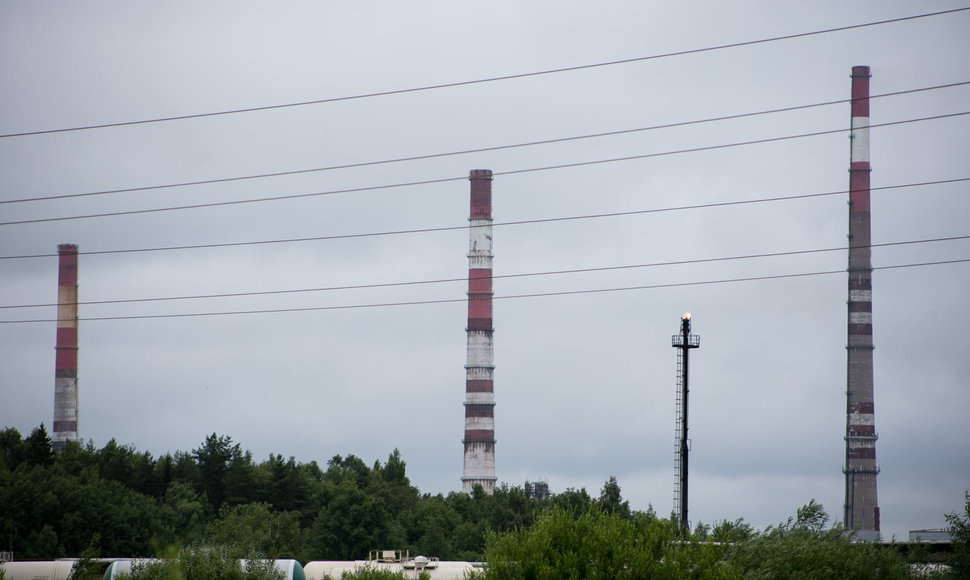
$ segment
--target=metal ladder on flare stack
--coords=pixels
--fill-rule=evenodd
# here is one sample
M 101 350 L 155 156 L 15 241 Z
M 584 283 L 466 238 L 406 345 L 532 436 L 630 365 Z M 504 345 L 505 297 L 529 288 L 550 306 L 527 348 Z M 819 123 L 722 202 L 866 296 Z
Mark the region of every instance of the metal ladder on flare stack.
M 682 395 L 683 387 L 683 351 L 678 349 L 677 352 L 677 374 L 675 404 L 675 433 L 673 450 L 674 454 L 674 483 L 673 512 L 679 519 L 681 506 L 681 441 L 683 429 L 683 399 Z

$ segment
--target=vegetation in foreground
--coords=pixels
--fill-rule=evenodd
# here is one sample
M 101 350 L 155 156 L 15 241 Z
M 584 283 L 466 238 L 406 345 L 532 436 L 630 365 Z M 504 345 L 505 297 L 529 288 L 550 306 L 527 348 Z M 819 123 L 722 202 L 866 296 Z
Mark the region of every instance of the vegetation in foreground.
M 55 455 L 43 425 L 24 438 L 15 429 L 0 429 L 0 550 L 14 551 L 19 559 L 61 557 L 66 555 L 142 557 L 170 554 L 163 562 L 139 565 L 130 577 L 157 580 L 176 578 L 271 580 L 275 569 L 239 566 L 238 551 L 301 561 L 361 559 L 374 547 L 392 547 L 447 560 L 487 561 L 484 578 L 506 579 L 577 578 L 829 578 L 890 579 L 907 577 L 907 562 L 892 548 L 876 544 L 851 542 L 839 523 L 830 526 L 823 507 L 812 501 L 786 522 L 758 532 L 742 519 L 697 525 L 690 538 L 679 538 L 673 519 L 659 518 L 653 511 L 635 512 L 622 499 L 618 482 L 611 476 L 596 499 L 584 490 L 569 489 L 546 500 L 530 499 L 521 488 L 502 486 L 493 494 L 422 494 L 410 484 L 398 451 L 370 467 L 355 456 L 334 456 L 325 468 L 273 455 L 259 464 L 228 437 L 211 434 L 198 449 L 157 458 L 111 441 L 102 449 L 72 443 Z M 970 578 L 970 492 L 963 512 L 946 515 L 956 541 L 949 574 L 935 573 L 938 578 Z M 213 548 L 185 550 L 179 546 L 234 546 L 230 551 Z M 370 570 L 351 577 L 366 580 L 386 572 Z
M 530 529 L 490 535 L 487 550 L 488 568 L 483 577 L 490 580 L 583 578 L 592 580 L 649 578 L 736 579 L 908 579 L 908 565 L 898 553 L 879 544 L 852 542 L 839 524 L 826 529 L 828 517 L 821 506 L 813 501 L 799 510 L 797 517 L 759 534 L 741 522 L 720 522 L 704 538 L 680 539 L 671 521 L 639 512 L 626 517 L 593 509 L 577 517 L 560 509 L 554 509 L 544 513 Z
M 89 546 L 94 532 L 100 532 L 99 547 L 102 555 L 120 557 L 152 557 L 171 546 L 229 545 L 275 558 L 293 558 L 303 562 L 318 559 L 362 559 L 374 548 L 396 548 L 449 560 L 482 561 L 486 530 L 503 531 L 530 526 L 539 512 L 551 505 L 568 505 L 583 510 L 597 502 L 584 490 L 569 490 L 548 501 L 529 499 L 521 487 L 502 487 L 493 495 L 478 493 L 421 494 L 407 479 L 405 463 L 396 449 L 386 460 L 369 465 L 354 455 L 332 457 L 325 467 L 274 454 L 259 463 L 228 436 L 210 435 L 197 449 L 157 457 L 111 440 L 101 449 L 71 442 L 58 454 L 51 451 L 49 435 L 42 425 L 25 438 L 13 428 L 0 429 L 0 550 L 13 552 L 18 559 L 43 559 L 78 555 Z
M 284 574 L 275 568 L 272 561 L 251 556 L 243 562 L 240 558 L 241 554 L 237 550 L 221 547 L 202 548 L 181 550 L 173 557 L 135 562 L 130 571 L 120 573 L 114 577 L 123 580 L 283 580 Z

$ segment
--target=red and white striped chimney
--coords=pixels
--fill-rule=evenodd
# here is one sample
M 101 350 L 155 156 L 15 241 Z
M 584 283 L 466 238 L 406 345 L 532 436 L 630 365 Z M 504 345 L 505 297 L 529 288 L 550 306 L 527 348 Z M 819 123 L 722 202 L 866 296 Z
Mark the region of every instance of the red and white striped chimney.
M 868 66 L 854 66 L 852 70 L 851 109 L 849 231 L 847 330 L 847 401 L 844 523 L 848 529 L 856 529 L 863 539 L 872 539 L 880 528 L 876 480 L 879 468 L 876 462 L 876 439 L 874 412 L 873 334 L 870 196 L 869 113 L 869 87 L 870 71 Z
M 77 371 L 78 349 L 78 246 L 71 244 L 60 244 L 58 248 L 59 265 L 58 272 L 58 299 L 55 356 L 55 385 L 52 445 L 55 450 L 61 450 L 67 441 L 78 441 L 78 378 Z
M 466 383 L 463 475 L 461 476 L 463 493 L 472 493 L 476 485 L 480 485 L 486 493 L 493 494 L 496 480 L 494 453 L 495 449 L 493 376 L 494 368 L 492 303 L 492 259 L 491 170 L 472 170 L 469 175 L 471 192 L 468 298 Z

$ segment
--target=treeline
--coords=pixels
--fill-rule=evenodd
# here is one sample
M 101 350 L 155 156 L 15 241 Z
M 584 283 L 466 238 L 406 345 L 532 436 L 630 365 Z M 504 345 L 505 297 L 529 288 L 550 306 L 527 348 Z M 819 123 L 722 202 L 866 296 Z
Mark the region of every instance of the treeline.
M 596 499 L 582 490 L 567 490 L 542 501 L 527 496 L 521 487 L 500 486 L 494 493 L 421 494 L 407 479 L 405 463 L 396 449 L 385 461 L 369 466 L 355 455 L 332 457 L 324 470 L 316 462 L 300 463 L 276 454 L 259 463 L 228 436 L 211 435 L 195 450 L 159 457 L 110 441 L 102 448 L 71 443 L 55 455 L 43 424 L 25 438 L 16 429 L 0 429 L 0 550 L 14 552 L 17 559 L 45 559 L 78 555 L 130 557 L 168 555 L 211 556 L 213 545 L 272 558 L 292 558 L 300 561 L 364 559 L 372 549 L 400 549 L 445 560 L 487 561 L 484 579 L 549 578 L 902 578 L 908 576 L 907 560 L 894 548 L 872 543 L 854 543 L 838 521 L 830 526 L 824 509 L 812 500 L 787 522 L 758 531 L 741 519 L 696 525 L 689 537 L 679 536 L 675 519 L 630 509 L 615 478 L 608 478 Z M 970 492 L 961 513 L 946 514 L 954 536 L 954 551 L 946 559 L 952 570 L 939 578 L 970 578 Z M 911 553 L 912 561 L 926 561 Z
M 595 500 L 584 490 L 568 490 L 542 502 L 527 496 L 522 488 L 502 486 L 492 495 L 477 493 L 421 494 L 408 480 L 405 463 L 396 449 L 384 463 L 369 465 L 355 455 L 335 456 L 323 467 L 274 454 L 259 463 L 228 436 L 211 435 L 195 450 L 157 457 L 111 440 L 102 448 L 70 442 L 60 453 L 52 452 L 50 438 L 43 424 L 26 437 L 10 427 L 0 431 L 0 550 L 14 552 L 18 559 L 76 556 L 88 547 L 95 533 L 100 533 L 100 553 L 106 556 L 152 556 L 172 546 L 227 545 L 254 550 L 273 558 L 294 558 L 303 562 L 322 559 L 364 559 L 371 549 L 402 549 L 447 560 L 480 561 L 484 558 L 486 532 L 502 532 L 530 527 L 540 512 L 553 505 L 578 515 L 596 506 L 611 512 L 630 512 L 615 480 L 611 478 Z

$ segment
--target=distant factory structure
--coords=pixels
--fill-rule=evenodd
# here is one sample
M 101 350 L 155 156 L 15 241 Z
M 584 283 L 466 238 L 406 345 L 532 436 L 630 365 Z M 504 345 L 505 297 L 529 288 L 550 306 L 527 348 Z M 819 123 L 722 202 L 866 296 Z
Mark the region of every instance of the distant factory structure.
M 847 328 L 847 414 L 845 438 L 845 464 L 843 470 L 845 477 L 844 523 L 848 529 L 859 529 L 859 538 L 874 539 L 880 530 L 880 517 L 877 496 L 876 478 L 879 472 L 875 451 L 877 437 L 874 419 L 874 395 L 870 194 L 869 115 L 869 87 L 870 71 L 868 66 L 856 66 L 852 68 L 851 105 L 849 225 Z
M 494 400 L 493 384 L 494 364 L 492 301 L 492 205 L 491 194 L 492 170 L 472 170 L 469 175 L 470 189 L 468 301 L 466 379 L 464 409 L 464 449 L 463 470 L 461 478 L 463 492 L 471 494 L 477 484 L 487 493 L 494 493 L 496 480 L 495 469 Z
M 58 281 L 57 314 L 55 349 L 55 382 L 52 445 L 54 450 L 61 450 L 67 441 L 78 441 L 78 246 L 71 244 L 60 244 L 58 248 Z
M 540 481 L 529 481 L 527 480 L 524 485 L 525 495 L 530 498 L 540 500 L 550 499 L 549 485 L 548 482 L 544 480 Z

